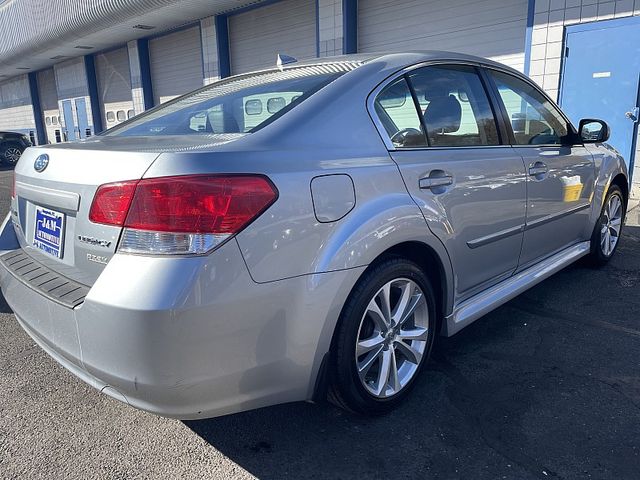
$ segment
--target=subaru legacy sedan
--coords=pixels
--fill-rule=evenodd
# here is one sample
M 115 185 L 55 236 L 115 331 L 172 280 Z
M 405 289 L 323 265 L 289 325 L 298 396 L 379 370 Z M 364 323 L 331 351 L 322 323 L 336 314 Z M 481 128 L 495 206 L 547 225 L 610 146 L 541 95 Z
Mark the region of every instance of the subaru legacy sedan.
M 417 383 L 438 335 L 451 336 L 495 308 L 585 255 L 598 265 L 609 261 L 618 246 L 627 201 L 628 179 L 624 161 L 606 142 L 609 132 L 605 122 L 585 118 L 576 129 L 554 103 L 525 76 L 505 66 L 484 59 L 446 52 L 348 56 L 296 63 L 227 78 L 155 108 L 87 141 L 27 149 L 17 164 L 10 211 L 0 229 L 0 286 L 20 325 L 56 361 L 100 391 L 130 405 L 159 415 L 187 419 L 216 416 L 285 402 L 325 399 L 362 414 L 381 414 L 397 406 Z

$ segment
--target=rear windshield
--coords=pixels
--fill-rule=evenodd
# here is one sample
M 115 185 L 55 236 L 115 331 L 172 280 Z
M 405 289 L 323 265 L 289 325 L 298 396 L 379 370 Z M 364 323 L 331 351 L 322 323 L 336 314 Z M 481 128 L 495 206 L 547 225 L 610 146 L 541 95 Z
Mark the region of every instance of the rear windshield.
M 138 136 L 218 134 L 249 133 L 263 127 L 299 104 L 323 87 L 348 71 L 357 68 L 357 63 L 344 63 L 325 65 L 316 65 L 268 71 L 245 75 L 220 81 L 159 106 L 111 129 L 102 134 L 108 136 Z

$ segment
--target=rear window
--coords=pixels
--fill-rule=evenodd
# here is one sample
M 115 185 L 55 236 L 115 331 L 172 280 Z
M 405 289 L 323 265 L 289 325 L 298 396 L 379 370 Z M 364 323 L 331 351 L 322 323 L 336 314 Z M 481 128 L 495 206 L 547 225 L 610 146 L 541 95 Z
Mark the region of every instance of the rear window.
M 121 124 L 107 131 L 102 135 L 111 136 L 146 136 L 248 133 L 258 130 L 298 105 L 322 88 L 343 74 L 357 67 L 358 63 L 346 62 L 333 64 L 304 66 L 245 75 L 220 81 L 166 103 Z

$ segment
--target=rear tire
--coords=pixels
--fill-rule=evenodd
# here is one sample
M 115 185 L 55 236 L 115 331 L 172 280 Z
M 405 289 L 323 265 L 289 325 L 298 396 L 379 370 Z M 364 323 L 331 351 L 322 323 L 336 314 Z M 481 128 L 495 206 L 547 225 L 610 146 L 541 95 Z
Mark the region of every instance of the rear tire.
M 626 211 L 625 199 L 621 190 L 617 185 L 612 185 L 609 190 L 605 199 L 602 210 L 594 229 L 591 239 L 591 260 L 594 265 L 601 266 L 607 263 L 613 256 L 618 246 L 621 234 Z
M 390 411 L 406 398 L 429 357 L 434 341 L 437 323 L 436 300 L 429 279 L 416 264 L 403 258 L 389 258 L 374 267 L 363 276 L 355 287 L 344 306 L 338 325 L 331 354 L 331 374 L 328 399 L 340 407 L 354 412 L 367 415 L 379 415 Z
M 0 158 L 4 164 L 12 166 L 16 165 L 24 150 L 22 146 L 17 143 L 13 142 L 9 142 L 0 147 Z

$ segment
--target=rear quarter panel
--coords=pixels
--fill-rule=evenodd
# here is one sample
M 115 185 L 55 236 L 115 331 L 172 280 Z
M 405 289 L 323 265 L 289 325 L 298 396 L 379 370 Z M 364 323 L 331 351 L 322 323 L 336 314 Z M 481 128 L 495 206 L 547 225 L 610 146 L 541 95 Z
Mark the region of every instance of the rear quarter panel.
M 278 189 L 279 199 L 262 215 L 236 237 L 252 277 L 258 284 L 301 275 L 334 271 L 367 265 L 387 249 L 405 241 L 420 241 L 430 246 L 448 262 L 443 246 L 429 231 L 422 213 L 408 193 L 396 165 L 384 150 L 374 155 L 359 155 L 354 151 L 350 157 L 326 150 L 319 152 L 274 150 L 267 152 L 229 152 L 223 153 L 162 155 L 147 173 L 148 176 L 179 174 L 172 166 L 180 163 L 180 173 L 258 173 L 267 175 Z M 335 173 L 346 174 L 352 179 L 355 192 L 355 206 L 345 217 L 333 222 L 321 222 L 315 217 L 310 185 L 314 177 Z

